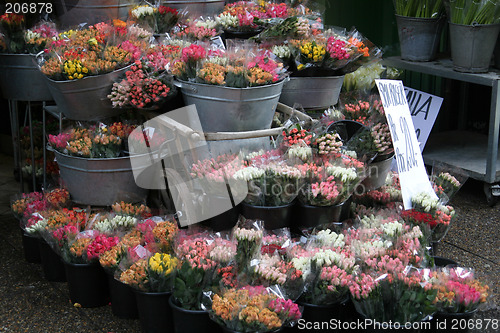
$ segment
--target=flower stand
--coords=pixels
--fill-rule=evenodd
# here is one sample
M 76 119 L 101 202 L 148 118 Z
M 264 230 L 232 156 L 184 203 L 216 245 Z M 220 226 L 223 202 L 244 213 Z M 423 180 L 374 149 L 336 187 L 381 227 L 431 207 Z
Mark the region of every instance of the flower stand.
M 109 304 L 109 293 L 108 284 L 104 270 L 98 263 L 78 264 L 64 262 L 70 299 L 73 304 L 77 303 L 81 305 L 81 307 L 87 308 L 103 306 Z
M 38 239 L 39 248 L 42 267 L 45 279 L 49 281 L 56 282 L 66 282 L 66 274 L 65 270 L 64 265 L 60 256 L 54 252 L 54 251 L 44 239 Z
M 210 319 L 208 312 L 201 310 L 188 310 L 181 307 L 176 304 L 172 297 L 170 297 L 169 304 L 172 310 L 172 316 L 174 327 L 174 333 L 192 332 L 207 333 L 217 332 L 219 328 L 217 324 Z
M 131 287 L 121 282 L 114 278 L 113 274 L 107 274 L 108 286 L 110 295 L 112 312 L 116 316 L 122 318 L 129 318 L 133 319 L 138 318 L 138 312 L 136 298 L 134 293 Z
M 172 332 L 174 328 L 172 317 L 172 311 L 169 303 L 169 299 L 171 296 L 171 292 L 145 292 L 134 289 L 136 298 L 140 322 L 143 333 L 157 333 Z

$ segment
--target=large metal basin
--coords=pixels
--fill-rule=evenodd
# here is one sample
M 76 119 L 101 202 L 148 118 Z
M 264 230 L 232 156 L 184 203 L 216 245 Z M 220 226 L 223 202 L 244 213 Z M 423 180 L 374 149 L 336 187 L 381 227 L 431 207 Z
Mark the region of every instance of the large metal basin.
M 61 179 L 68 190 L 73 201 L 80 204 L 100 206 L 109 206 L 118 201 L 132 202 L 139 202 L 145 200 L 149 190 L 139 187 L 135 182 L 130 159 L 137 158 L 141 158 L 141 156 L 100 159 L 83 158 L 65 155 L 55 150 L 56 160 L 59 166 Z M 136 163 L 133 168 L 141 168 Z
M 284 84 L 282 93 L 279 101 L 284 104 L 293 107 L 295 103 L 300 104 L 305 110 L 322 109 L 326 109 L 337 104 L 340 92 L 343 84 L 344 76 L 330 76 L 328 77 L 291 77 L 289 81 Z
M 180 88 L 186 105 L 196 105 L 201 125 L 204 132 L 219 132 L 250 131 L 270 128 L 283 86 L 284 81 L 268 85 L 262 86 L 243 88 L 236 88 L 181 81 L 175 81 L 175 84 Z
M 25 101 L 49 101 L 53 99 L 44 77 L 37 65 L 35 56 L 28 54 L 0 54 L 0 89 L 5 99 Z
M 223 11 L 225 4 L 225 0 L 195 0 L 173 1 L 165 0 L 161 3 L 166 6 L 180 10 L 186 8 L 188 15 L 195 18 L 202 15 L 205 16 L 212 16 L 217 15 Z

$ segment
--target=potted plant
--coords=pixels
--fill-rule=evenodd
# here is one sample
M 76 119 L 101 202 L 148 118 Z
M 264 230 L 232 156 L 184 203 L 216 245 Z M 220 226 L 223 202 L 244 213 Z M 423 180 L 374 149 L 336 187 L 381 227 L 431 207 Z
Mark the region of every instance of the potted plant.
M 462 72 L 479 73 L 488 72 L 491 59 L 500 29 L 498 9 L 499 2 L 495 1 L 450 0 L 446 1 L 448 9 L 451 52 L 454 70 Z
M 445 21 L 445 10 L 443 0 L 428 0 L 424 1 L 402 0 L 394 0 L 394 5 L 399 38 L 401 50 L 401 58 L 406 60 L 415 61 L 430 61 L 434 59 L 438 50 L 441 38 L 441 34 Z

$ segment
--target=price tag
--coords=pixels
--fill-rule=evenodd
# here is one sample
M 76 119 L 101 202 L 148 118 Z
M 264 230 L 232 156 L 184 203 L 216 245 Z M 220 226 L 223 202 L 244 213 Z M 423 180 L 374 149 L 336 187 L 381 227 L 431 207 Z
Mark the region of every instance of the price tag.
M 394 80 L 376 80 L 377 87 L 379 91 L 386 115 L 393 143 L 402 192 L 403 202 L 405 209 L 412 209 L 411 198 L 415 195 L 422 192 L 430 194 L 433 198 L 437 198 L 428 177 L 423 160 L 416 134 L 402 81 Z

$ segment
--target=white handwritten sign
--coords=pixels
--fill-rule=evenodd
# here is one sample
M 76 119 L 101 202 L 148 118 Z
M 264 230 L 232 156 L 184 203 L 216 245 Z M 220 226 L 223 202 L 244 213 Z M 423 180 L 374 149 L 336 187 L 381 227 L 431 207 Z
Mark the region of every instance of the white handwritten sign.
M 417 138 L 419 142 L 421 153 L 424 148 L 440 109 L 443 99 L 443 98 L 436 96 L 411 88 L 405 87 L 405 92 L 416 133 Z
M 428 178 L 410 112 L 404 87 L 402 81 L 394 80 L 376 80 L 377 87 L 379 91 L 386 115 L 395 151 L 395 156 L 402 190 L 403 202 L 405 209 L 412 209 L 411 198 L 415 195 L 422 192 L 429 193 L 432 197 L 436 197 Z

